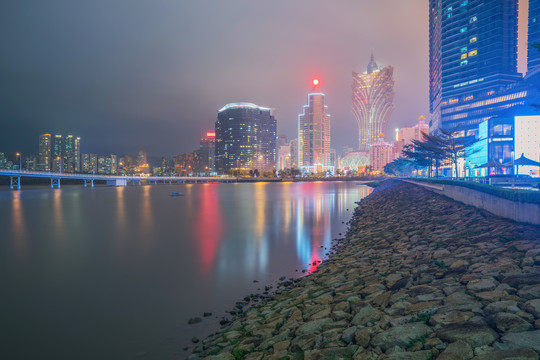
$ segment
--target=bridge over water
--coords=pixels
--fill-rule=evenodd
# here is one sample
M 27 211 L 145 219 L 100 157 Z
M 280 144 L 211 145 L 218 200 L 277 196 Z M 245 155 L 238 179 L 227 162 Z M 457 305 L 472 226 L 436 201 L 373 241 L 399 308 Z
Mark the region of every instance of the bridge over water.
M 35 171 L 14 170 L 4 170 L 0 169 L 0 176 L 10 176 L 10 189 L 21 189 L 21 177 L 46 178 L 50 179 L 50 184 L 51 188 L 55 187 L 60 188 L 62 179 L 67 179 L 82 180 L 85 187 L 94 187 L 94 180 L 105 181 L 108 186 L 116 186 L 139 185 L 143 182 L 150 184 L 156 184 L 161 183 L 166 184 L 181 183 L 214 182 L 235 182 L 238 180 L 234 177 L 188 177 L 166 176 L 129 176 L 113 175 L 91 174 L 62 173 Z

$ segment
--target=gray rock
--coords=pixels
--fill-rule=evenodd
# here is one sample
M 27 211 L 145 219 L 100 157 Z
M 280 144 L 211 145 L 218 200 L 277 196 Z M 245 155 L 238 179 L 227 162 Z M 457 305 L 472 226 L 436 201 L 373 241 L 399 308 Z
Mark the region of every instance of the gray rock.
M 454 342 L 460 340 L 462 340 L 466 342 L 473 348 L 479 347 L 483 345 L 489 345 L 498 338 L 498 334 L 489 327 L 487 325 L 473 322 L 464 322 L 460 323 L 450 324 L 442 327 L 436 331 L 437 337 L 446 342 Z
M 432 352 L 429 350 L 422 350 L 424 351 L 406 352 L 397 352 L 389 355 L 388 359 L 391 360 L 423 360 L 430 359 L 432 356 Z
M 209 356 L 208 359 L 211 360 L 227 360 L 234 359 L 234 357 L 229 353 L 219 353 L 221 354 L 213 355 Z
M 482 279 L 474 279 L 470 281 L 467 285 L 467 289 L 473 291 L 477 292 L 484 291 L 489 291 L 494 290 L 497 286 L 497 285 L 493 278 L 484 278 Z
M 357 351 L 358 347 L 357 345 L 350 345 L 346 347 L 333 347 L 322 349 L 316 349 L 307 351 L 303 354 L 305 359 L 321 360 L 332 359 L 340 359 L 351 358 L 356 351 Z
M 489 304 L 484 308 L 484 311 L 487 315 L 494 314 L 501 312 L 511 312 L 508 310 L 512 307 L 517 305 L 517 301 L 497 301 Z
M 469 344 L 461 340 L 452 343 L 448 345 L 444 351 L 440 354 L 437 360 L 466 360 L 473 358 L 474 354 L 472 349 Z
M 357 313 L 351 322 L 354 325 L 365 325 L 370 322 L 374 322 L 380 319 L 382 315 L 382 312 L 374 308 L 369 305 L 367 305 L 360 309 L 359 309 Z
M 531 285 L 540 284 L 540 273 L 537 273 L 533 274 L 525 274 L 511 275 L 507 277 L 502 280 L 502 283 L 505 283 L 515 288 L 526 285 Z
M 300 336 L 306 334 L 312 334 L 319 333 L 322 329 L 323 325 L 332 323 L 332 319 L 328 318 L 324 318 L 326 319 L 322 319 L 310 321 L 303 324 L 296 330 L 295 336 Z
M 529 330 L 532 326 L 531 324 L 520 317 L 514 314 L 503 312 L 495 314 L 490 320 L 493 324 L 499 331 L 504 332 L 521 332 Z
M 524 286 L 518 293 L 519 296 L 526 299 L 531 299 L 540 298 L 540 284 L 536 285 L 530 286 Z
M 357 330 L 355 334 L 355 340 L 356 344 L 362 346 L 360 347 L 366 348 L 368 345 L 370 341 L 371 337 L 371 331 L 367 328 L 363 328 L 358 330 Z
M 409 323 L 401 326 L 393 327 L 388 330 L 374 336 L 371 342 L 372 346 L 377 347 L 377 346 L 381 347 L 384 351 L 395 346 L 404 347 L 413 340 L 432 333 L 432 329 L 428 326 L 422 323 Z
M 539 358 L 538 354 L 534 351 L 530 349 L 513 349 L 511 350 L 496 350 L 476 357 L 475 360 L 538 360 Z M 441 360 L 440 356 L 437 360 Z
M 511 349 L 526 348 L 533 349 L 540 352 L 540 330 L 535 331 L 531 331 L 516 333 L 511 333 L 506 335 L 502 337 L 502 341 Z
M 357 328 L 355 325 L 344 330 L 341 337 L 344 342 L 348 344 L 350 344 L 353 340 L 355 336 L 356 330 L 357 332 Z
M 535 300 L 530 300 L 523 304 L 522 309 L 527 312 L 533 315 L 536 319 L 540 318 L 540 299 L 533 299 Z

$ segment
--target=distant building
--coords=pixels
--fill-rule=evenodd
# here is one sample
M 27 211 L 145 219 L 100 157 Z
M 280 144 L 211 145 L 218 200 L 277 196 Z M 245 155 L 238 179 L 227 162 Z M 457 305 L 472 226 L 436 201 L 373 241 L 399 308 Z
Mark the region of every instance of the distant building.
M 325 94 L 320 92 L 308 93 L 307 100 L 307 104 L 303 106 L 302 113 L 298 117 L 299 130 L 298 135 L 298 164 L 302 172 L 320 172 L 329 170 L 333 171 L 330 156 L 330 149 L 331 131 L 330 116 L 327 105 L 325 105 Z M 314 90 L 319 90 L 316 84 Z
M 184 153 L 174 156 L 173 161 L 175 174 L 178 176 L 192 176 L 194 169 L 194 153 Z
M 8 169 L 8 164 L 7 166 L 8 161 L 7 156 L 6 158 L 5 153 L 1 152 L 0 153 L 0 169 Z
M 118 163 L 118 167 L 119 173 L 126 175 L 129 175 L 134 173 L 134 164 L 133 157 L 132 157 L 128 155 L 124 155 L 119 159 Z
M 394 83 L 392 66 L 380 67 L 375 63 L 373 54 L 364 74 L 353 72 L 352 93 L 352 98 L 353 106 L 352 111 L 357 121 L 359 130 L 359 144 L 358 149 L 361 151 L 368 151 L 371 144 L 376 142 L 380 133 L 386 134 L 389 119 L 394 109 L 393 103 L 394 93 L 393 89 Z
M 378 141 L 370 146 L 369 153 L 369 161 L 372 171 L 377 172 L 382 172 L 385 165 L 393 161 L 393 146 L 390 144 L 385 142 L 383 137 L 381 136 Z
M 282 170 L 286 168 L 292 168 L 291 148 L 290 144 L 286 144 L 278 147 L 278 158 L 276 170 Z
M 86 173 L 98 173 L 98 155 L 96 154 L 83 153 L 82 155 L 81 153 L 81 172 Z
M 56 134 L 53 139 L 52 154 L 52 158 L 55 159 L 59 158 L 63 158 L 65 149 L 64 148 L 64 140 L 63 135 L 57 134 Z
M 299 168 L 298 149 L 298 138 L 294 138 L 296 139 L 291 140 L 289 144 L 290 145 L 291 161 L 291 168 Z
M 161 160 L 161 165 L 159 168 L 159 175 L 162 176 L 169 176 L 173 175 L 172 167 L 171 166 L 171 162 L 168 158 L 164 157 L 162 157 Z
M 277 137 L 276 144 L 276 148 L 280 149 L 278 148 L 281 146 L 287 145 L 288 143 L 286 135 L 278 135 Z
M 404 127 L 397 130 L 394 146 L 395 159 L 400 156 L 404 146 L 412 143 L 412 140 L 422 141 L 423 139 L 422 133 L 426 133 L 429 134 L 429 127 L 425 120 L 425 116 L 420 116 L 418 124 L 412 127 Z
M 202 175 L 208 175 L 215 174 L 215 132 L 207 132 L 206 137 L 200 138 L 200 144 L 199 148 L 194 153 L 194 164 L 195 172 Z
M 357 171 L 359 172 L 361 168 L 369 166 L 370 162 L 370 153 L 368 152 L 351 151 L 341 158 L 339 164 L 339 168 L 345 171 Z
M 51 171 L 52 162 L 51 155 L 51 134 L 42 134 L 39 138 L 39 154 L 38 171 Z
M 261 172 L 271 170 L 276 166 L 276 142 L 277 124 L 272 109 L 263 107 L 250 103 L 241 102 L 227 104 L 218 111 L 215 127 L 215 160 L 217 173 L 226 173 L 233 169 L 257 169 Z
M 149 164 L 148 165 L 147 153 L 146 151 L 141 149 L 138 153 L 136 164 L 135 172 L 143 174 L 150 174 L 151 170 Z
M 64 162 L 64 158 L 61 156 L 56 156 L 52 158 L 52 172 L 61 173 L 67 172 L 65 171 Z
M 25 169 L 28 171 L 36 171 L 38 162 L 37 158 L 35 155 L 31 155 L 26 157 L 25 165 Z
M 147 156 L 147 152 L 146 151 L 141 149 L 141 150 L 138 151 L 138 154 L 136 164 L 138 166 L 144 166 L 148 164 Z

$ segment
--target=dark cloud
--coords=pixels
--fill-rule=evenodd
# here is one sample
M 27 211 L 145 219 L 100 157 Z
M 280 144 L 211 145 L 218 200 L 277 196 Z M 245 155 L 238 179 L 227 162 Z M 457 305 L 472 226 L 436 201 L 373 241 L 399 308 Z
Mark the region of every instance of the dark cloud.
M 70 133 L 81 136 L 84 152 L 111 153 L 133 153 L 139 148 L 146 148 L 151 155 L 170 155 L 195 149 L 201 134 L 213 127 L 217 110 L 227 102 L 246 101 L 275 108 L 279 132 L 291 138 L 296 136 L 297 116 L 306 100 L 312 76 L 320 77 L 332 117 L 332 143 L 338 150 L 342 145 L 357 146 L 357 127 L 351 112 L 351 72 L 364 70 L 372 51 L 380 65 L 393 65 L 395 69 L 395 110 L 390 122 L 390 132 L 394 127 L 414 123 L 420 114 L 428 115 L 428 50 L 427 1 L 412 0 L 274 1 L 235 0 L 221 1 L 54 1 L 16 1 L 0 6 L 0 79 L 0 116 L 2 124 L 0 151 L 35 152 L 39 132 Z

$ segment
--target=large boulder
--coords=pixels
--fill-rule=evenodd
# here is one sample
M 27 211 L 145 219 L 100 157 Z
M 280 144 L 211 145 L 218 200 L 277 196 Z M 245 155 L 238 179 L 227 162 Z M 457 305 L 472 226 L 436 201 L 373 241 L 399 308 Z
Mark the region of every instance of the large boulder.
M 460 340 L 462 340 L 466 342 L 473 348 L 479 347 L 485 345 L 489 345 L 495 341 L 498 337 L 498 334 L 488 326 L 484 324 L 473 322 L 465 322 L 461 323 L 457 323 L 444 326 L 437 330 L 437 337 L 447 342 L 454 342 Z
M 473 350 L 469 344 L 461 340 L 452 343 L 447 346 L 445 350 L 441 353 L 437 360 L 467 360 L 473 358 L 474 355 Z
M 502 337 L 502 341 L 511 349 L 526 348 L 533 349 L 540 352 L 540 330 L 535 331 L 528 331 L 524 332 L 512 333 L 506 335 Z
M 539 358 L 538 354 L 534 351 L 530 349 L 513 349 L 511 350 L 498 350 L 477 356 L 474 360 L 538 360 Z M 440 360 L 440 357 L 436 360 Z
M 404 347 L 416 339 L 420 338 L 433 332 L 430 327 L 422 323 L 410 323 L 399 326 L 393 327 L 388 330 L 374 336 L 370 344 L 375 347 L 379 346 L 385 351 L 395 346 Z

